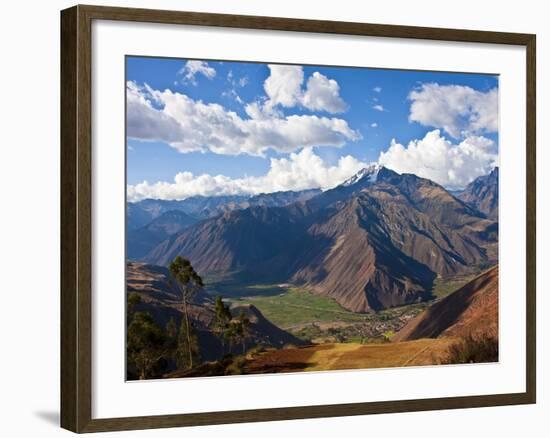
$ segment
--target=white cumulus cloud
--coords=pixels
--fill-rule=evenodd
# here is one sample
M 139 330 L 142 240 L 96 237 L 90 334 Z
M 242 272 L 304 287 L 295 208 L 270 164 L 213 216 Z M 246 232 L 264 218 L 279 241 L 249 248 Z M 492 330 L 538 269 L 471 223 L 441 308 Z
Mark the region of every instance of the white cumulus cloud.
M 458 189 L 464 187 L 478 176 L 485 175 L 498 163 L 498 149 L 496 143 L 490 139 L 480 136 L 471 136 L 466 138 L 458 144 L 454 144 L 440 134 L 440 130 L 434 130 L 427 133 L 423 139 L 413 140 L 406 147 L 393 139 L 388 150 L 380 153 L 378 163 L 399 173 L 412 173 L 431 180 L 449 189 Z
M 299 66 L 283 65 L 267 65 L 271 73 L 264 82 L 264 89 L 268 98 L 266 105 L 271 108 L 276 105 L 280 105 L 284 107 L 292 107 L 298 104 L 301 99 L 301 88 L 304 78 L 303 68 Z
M 288 158 L 271 158 L 269 171 L 264 176 L 250 176 L 239 178 L 232 178 L 222 175 L 211 175 L 207 174 L 195 175 L 190 172 L 182 172 L 177 174 L 171 182 L 158 182 L 150 184 L 146 181 L 138 184 L 127 186 L 127 192 L 128 200 L 132 202 L 148 198 L 175 200 L 197 195 L 207 196 L 224 195 L 249 195 L 290 190 L 303 190 L 313 188 L 327 189 L 336 186 L 356 173 L 369 164 L 348 155 L 341 157 L 336 165 L 329 165 L 308 146 L 297 153 L 291 153 Z
M 146 141 L 162 141 L 168 143 L 176 142 L 184 136 L 184 131 L 180 124 L 172 117 L 164 112 L 153 107 L 147 89 L 139 86 L 135 82 L 128 81 L 126 90 L 127 112 L 127 132 L 129 137 Z
M 314 72 L 312 76 L 308 79 L 306 90 L 303 96 L 302 101 L 303 106 L 313 111 L 322 110 L 332 113 L 340 113 L 345 111 L 347 106 L 340 96 L 339 94 L 340 88 L 336 80 L 330 79 L 318 72 Z
M 266 109 L 270 110 L 278 105 L 288 108 L 299 105 L 312 111 L 323 111 L 331 113 L 339 113 L 343 112 L 347 109 L 347 105 L 340 96 L 340 86 L 336 80 L 328 78 L 319 72 L 314 72 L 308 79 L 304 88 L 304 72 L 302 66 L 282 65 L 268 65 L 270 74 L 264 83 L 264 88 L 267 98 L 265 105 Z
M 498 132 L 498 89 L 494 88 L 486 92 L 478 91 L 468 86 L 454 85 L 440 85 L 436 83 L 421 84 L 422 85 L 410 93 L 408 97 L 411 102 L 409 120 L 428 126 L 443 129 L 454 138 L 458 138 L 485 133 Z
M 200 74 L 209 79 L 213 79 L 216 75 L 216 70 L 207 63 L 208 62 L 197 60 L 190 60 L 185 63 L 185 65 L 180 69 L 179 74 L 183 75 L 186 80 L 195 85 L 196 85 L 196 80 L 195 75 Z
M 277 113 L 267 112 L 256 103 L 248 104 L 245 111 L 250 118 L 244 118 L 216 103 L 204 103 L 199 100 L 195 100 L 186 95 L 167 89 L 163 91 L 153 89 L 147 85 L 139 86 L 130 80 L 127 84 L 127 133 L 130 138 L 146 141 L 160 141 L 168 144 L 182 153 L 194 151 L 209 151 L 219 154 L 235 155 L 244 154 L 263 156 L 269 148 L 284 153 L 294 152 L 304 147 L 321 146 L 341 147 L 348 141 L 354 141 L 361 138 L 360 133 L 352 129 L 345 120 L 314 115 L 290 115 L 284 117 Z

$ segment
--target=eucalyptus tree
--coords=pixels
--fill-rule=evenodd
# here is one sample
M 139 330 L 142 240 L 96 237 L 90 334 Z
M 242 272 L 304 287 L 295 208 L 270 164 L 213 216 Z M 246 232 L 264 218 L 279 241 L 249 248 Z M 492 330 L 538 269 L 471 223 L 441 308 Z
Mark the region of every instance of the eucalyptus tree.
M 170 272 L 180 287 L 182 292 L 182 297 L 184 312 L 184 321 L 180 327 L 180 331 L 186 339 L 186 346 L 188 357 L 188 364 L 191 369 L 193 366 L 193 358 L 196 347 L 197 340 L 193 334 L 189 319 L 188 306 L 188 300 L 197 289 L 205 286 L 202 279 L 193 268 L 189 260 L 178 255 L 172 262 L 169 267 Z

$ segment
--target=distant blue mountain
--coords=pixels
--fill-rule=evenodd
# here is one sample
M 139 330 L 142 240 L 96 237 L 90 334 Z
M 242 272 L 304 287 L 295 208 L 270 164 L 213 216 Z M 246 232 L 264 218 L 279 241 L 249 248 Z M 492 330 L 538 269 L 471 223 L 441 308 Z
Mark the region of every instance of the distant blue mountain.
M 202 196 L 195 196 L 182 200 L 170 200 L 148 199 L 133 203 L 127 203 L 127 226 L 129 231 L 142 227 L 166 212 L 171 211 L 181 211 L 198 220 L 216 216 L 224 212 L 239 209 L 244 209 L 253 206 L 265 206 L 270 207 L 285 206 L 295 202 L 307 200 L 320 193 L 319 189 L 298 191 L 284 191 L 251 196 L 241 195 L 214 196 L 210 197 Z
M 244 209 L 254 206 L 274 207 L 285 206 L 298 201 L 305 201 L 321 192 L 315 189 L 295 192 L 290 191 L 252 196 L 218 196 L 212 197 L 196 196 L 180 201 L 147 199 L 139 202 L 127 204 L 127 259 L 132 260 L 139 260 L 155 247 L 170 236 L 183 230 L 201 220 L 217 216 L 229 211 Z

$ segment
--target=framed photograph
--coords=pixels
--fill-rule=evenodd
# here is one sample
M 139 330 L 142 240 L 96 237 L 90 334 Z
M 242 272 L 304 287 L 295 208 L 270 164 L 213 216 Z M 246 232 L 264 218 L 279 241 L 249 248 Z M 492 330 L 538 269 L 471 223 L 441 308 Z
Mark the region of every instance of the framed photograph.
M 61 424 L 76 433 L 535 403 L 535 35 L 496 32 L 87 6 L 76 6 L 61 12 L 61 265 Z

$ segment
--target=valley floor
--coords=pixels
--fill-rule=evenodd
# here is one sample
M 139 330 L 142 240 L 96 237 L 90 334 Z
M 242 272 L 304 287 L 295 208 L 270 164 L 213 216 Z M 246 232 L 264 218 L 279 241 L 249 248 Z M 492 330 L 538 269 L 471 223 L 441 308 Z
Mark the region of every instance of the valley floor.
M 332 299 L 289 284 L 237 284 L 209 283 L 206 290 L 213 296 L 220 295 L 227 301 L 235 306 L 251 304 L 258 308 L 268 320 L 305 342 L 316 344 L 333 343 L 349 343 L 368 344 L 374 342 L 387 341 L 409 321 L 428 307 L 431 302 L 439 300 L 468 282 L 474 275 L 457 277 L 445 280 L 438 279 L 434 285 L 432 301 L 395 307 L 378 312 L 366 314 L 355 313 L 345 309 Z

